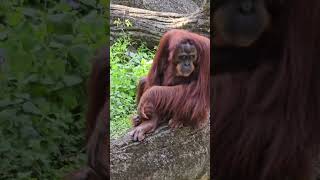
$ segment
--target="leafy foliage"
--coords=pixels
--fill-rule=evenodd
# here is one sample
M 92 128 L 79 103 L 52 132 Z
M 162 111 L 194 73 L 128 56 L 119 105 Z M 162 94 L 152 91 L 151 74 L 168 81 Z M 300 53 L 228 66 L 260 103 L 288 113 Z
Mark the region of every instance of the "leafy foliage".
M 110 108 L 111 116 L 110 130 L 112 139 L 122 134 L 126 131 L 131 127 L 130 118 L 134 114 L 136 109 L 135 100 L 136 91 L 138 82 L 140 78 L 146 76 L 151 64 L 155 51 L 149 49 L 142 43 L 135 52 L 129 51 L 136 46 L 128 36 L 125 35 L 115 41 L 115 43 L 111 46 L 110 54 L 111 70 L 111 92 L 110 96 L 111 104 Z
M 0 140 L 0 179 L 59 179 L 67 172 L 82 165 L 86 159 L 84 152 L 84 114 L 86 107 L 86 93 L 85 86 L 90 68 L 90 60 L 96 49 L 107 43 L 108 26 L 107 18 L 109 0 L 82 0 L 78 1 L 68 0 L 2 0 L 0 4 Z

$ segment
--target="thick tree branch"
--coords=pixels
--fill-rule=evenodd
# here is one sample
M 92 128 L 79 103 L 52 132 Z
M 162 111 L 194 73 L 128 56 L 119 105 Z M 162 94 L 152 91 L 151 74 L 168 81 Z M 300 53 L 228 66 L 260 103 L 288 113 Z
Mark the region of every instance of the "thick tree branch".
M 148 45 L 153 46 L 157 44 L 159 40 L 163 33 L 170 29 L 176 28 L 183 29 L 187 29 L 194 32 L 204 35 L 208 37 L 210 30 L 210 1 L 207 1 L 203 6 L 196 11 L 189 14 L 183 14 L 164 12 L 160 12 L 152 11 L 120 5 L 111 4 L 111 40 L 121 35 L 122 31 L 128 34 L 134 39 L 138 39 L 142 41 L 147 42 Z M 119 20 L 123 22 L 128 19 L 133 25 L 129 27 L 123 24 L 119 24 L 113 23 Z

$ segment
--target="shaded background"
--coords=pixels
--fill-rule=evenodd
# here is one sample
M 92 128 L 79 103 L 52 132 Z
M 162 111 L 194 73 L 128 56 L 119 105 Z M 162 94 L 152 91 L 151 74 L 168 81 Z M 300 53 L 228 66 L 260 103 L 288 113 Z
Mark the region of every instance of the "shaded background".
M 106 44 L 108 32 L 108 24 L 107 20 L 109 1 L 104 0 L 1 0 L 0 5 L 0 144 L 0 179 L 59 179 L 67 172 L 83 165 L 86 160 L 84 145 L 85 130 L 84 128 L 85 122 L 84 120 L 87 100 L 86 96 L 86 83 L 90 68 L 90 59 L 98 48 Z

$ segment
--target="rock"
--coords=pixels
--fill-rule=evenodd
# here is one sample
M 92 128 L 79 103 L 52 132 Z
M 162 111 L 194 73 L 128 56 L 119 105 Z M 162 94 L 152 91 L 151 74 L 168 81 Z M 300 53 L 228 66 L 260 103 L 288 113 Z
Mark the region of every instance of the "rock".
M 148 136 L 141 142 L 133 142 L 130 136 L 126 135 L 119 139 L 111 141 L 110 146 L 110 163 L 111 179 L 116 180 L 131 179 L 129 180 L 156 179 L 162 179 L 171 180 L 181 179 L 185 180 L 204 179 L 209 179 L 210 163 L 210 131 L 209 124 L 202 129 L 196 130 L 186 127 L 172 131 L 166 126 L 162 126 L 154 133 Z

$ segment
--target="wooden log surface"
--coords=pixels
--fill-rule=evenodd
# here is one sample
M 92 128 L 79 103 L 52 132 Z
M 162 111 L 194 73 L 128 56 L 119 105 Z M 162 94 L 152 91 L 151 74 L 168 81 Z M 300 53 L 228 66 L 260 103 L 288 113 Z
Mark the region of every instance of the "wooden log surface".
M 167 12 L 163 12 L 153 11 L 142 9 L 125 6 L 121 5 L 111 4 L 110 9 L 111 9 L 110 26 L 111 42 L 118 37 L 123 35 L 124 32 L 129 35 L 130 35 L 132 39 L 140 40 L 147 43 L 147 45 L 151 47 L 157 44 L 159 40 L 163 33 L 170 29 L 176 28 L 181 29 L 186 29 L 199 34 L 209 37 L 210 31 L 210 1 L 206 1 L 206 2 L 202 7 L 195 11 L 187 14 L 183 14 Z M 115 23 L 118 22 L 126 22 L 124 21 L 130 22 L 131 25 L 125 25 L 125 23 Z

